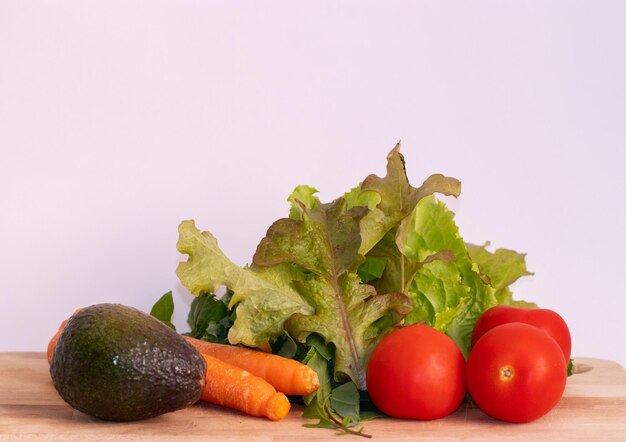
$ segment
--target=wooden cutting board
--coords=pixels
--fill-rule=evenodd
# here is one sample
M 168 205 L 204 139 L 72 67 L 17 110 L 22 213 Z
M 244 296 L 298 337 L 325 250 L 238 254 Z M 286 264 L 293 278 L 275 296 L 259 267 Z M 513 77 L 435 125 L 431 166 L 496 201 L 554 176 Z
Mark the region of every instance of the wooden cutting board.
M 278 422 L 246 416 L 240 413 L 204 403 L 148 420 L 131 423 L 114 423 L 101 421 L 74 410 L 62 401 L 52 385 L 44 353 L 19 353 L 0 353 L 0 440 L 119 441 L 147 440 L 204 441 L 218 440 L 249 441 L 331 441 L 368 440 L 357 436 L 343 436 L 338 440 L 334 430 L 305 428 L 300 409 L 293 409 L 288 417 Z M 364 423 L 365 433 L 372 435 L 374 441 L 399 440 L 468 441 L 526 441 L 530 440 L 563 441 L 626 441 L 626 373 L 619 364 L 607 360 L 576 358 L 577 370 L 584 371 L 569 378 L 563 399 L 550 413 L 535 422 L 524 424 L 509 424 L 490 419 L 473 405 L 464 405 L 453 414 L 443 419 L 428 422 L 390 419 L 380 419 Z

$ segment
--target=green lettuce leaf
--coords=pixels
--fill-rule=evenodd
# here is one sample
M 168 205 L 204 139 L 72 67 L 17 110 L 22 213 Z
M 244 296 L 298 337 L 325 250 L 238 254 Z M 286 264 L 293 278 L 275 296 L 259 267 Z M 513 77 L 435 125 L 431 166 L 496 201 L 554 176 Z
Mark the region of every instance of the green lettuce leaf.
M 537 306 L 536 304 L 519 300 L 514 300 L 509 286 L 523 276 L 534 275 L 526 269 L 525 254 L 520 253 L 507 249 L 498 249 L 494 252 L 488 251 L 489 242 L 481 246 L 467 243 L 467 248 L 471 258 L 478 266 L 479 271 L 484 281 L 495 289 L 495 294 L 498 304 L 508 305 L 531 308 Z
M 377 192 L 371 191 L 364 191 L 360 185 L 353 188 L 348 192 L 346 192 L 343 196 L 347 204 L 348 209 L 355 207 L 367 207 L 370 211 L 375 210 L 378 205 L 381 201 L 381 196 Z M 362 223 L 361 225 L 361 230 L 363 230 Z
M 492 253 L 483 246 L 475 246 L 464 242 L 454 221 L 454 214 L 432 195 L 419 200 L 410 216 L 401 222 L 396 239 L 398 250 L 412 263 L 423 263 L 415 272 L 408 292 L 415 308 L 405 319 L 406 323 L 425 323 L 445 332 L 453 338 L 465 356 L 469 354 L 472 330 L 479 316 L 487 309 L 499 304 L 534 306 L 534 304 L 513 300 L 510 285 L 523 276 L 530 275 L 526 268 L 525 255 L 507 249 L 499 249 Z M 445 251 L 451 252 L 453 258 L 427 260 L 441 255 Z
M 430 263 L 417 272 L 410 289 L 410 295 L 414 302 L 413 320 L 428 318 L 428 324 L 444 331 L 455 341 L 465 356 L 469 354 L 472 330 L 476 321 L 482 312 L 497 304 L 495 290 L 484 282 L 471 259 L 465 244 L 454 221 L 454 214 L 432 195 L 420 200 L 409 217 L 403 220 L 398 230 L 397 241 L 398 250 L 412 262 L 423 262 L 432 256 L 445 250 L 451 252 L 454 258 L 449 265 Z
M 289 218 L 298 220 L 302 219 L 302 215 L 303 207 L 307 207 L 311 208 L 321 203 L 315 194 L 319 191 L 311 186 L 303 185 L 298 185 L 288 198 L 290 206 Z
M 417 274 L 413 281 L 409 292 L 414 308 L 405 318 L 406 324 L 425 323 L 441 331 L 445 332 L 455 318 L 470 299 L 470 289 L 462 283 L 462 278 L 457 266 L 454 262 L 447 262 L 439 260 L 434 260 L 423 267 Z
M 182 284 L 193 294 L 197 296 L 201 293 L 216 293 L 220 287 L 225 286 L 233 292 L 229 305 L 231 309 L 237 304 L 237 319 L 228 332 L 228 339 L 233 344 L 243 344 L 248 346 L 269 349 L 269 342 L 282 334 L 285 321 L 295 313 L 311 314 L 315 311 L 302 297 L 294 287 L 293 281 L 304 277 L 302 271 L 295 266 L 283 265 L 269 268 L 239 267 L 227 258 L 219 248 L 216 239 L 208 232 L 200 232 L 196 227 L 194 221 L 183 221 L 179 227 L 179 237 L 177 248 L 181 253 L 189 255 L 188 261 L 179 263 L 176 273 Z M 244 323 L 245 327 L 237 326 Z

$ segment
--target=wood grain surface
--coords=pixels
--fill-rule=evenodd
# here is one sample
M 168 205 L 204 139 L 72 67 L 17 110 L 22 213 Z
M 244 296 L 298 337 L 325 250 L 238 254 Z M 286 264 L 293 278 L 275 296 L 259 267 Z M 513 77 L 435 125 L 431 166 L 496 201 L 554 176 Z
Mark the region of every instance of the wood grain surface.
M 304 428 L 300 408 L 293 409 L 288 417 L 278 422 L 246 416 L 240 413 L 204 403 L 148 420 L 131 423 L 114 423 L 101 421 L 74 410 L 63 402 L 52 385 L 44 353 L 0 353 L 0 440 L 114 441 L 154 440 L 191 441 L 195 440 L 214 441 L 324 441 L 368 440 L 357 436 L 337 436 L 333 430 Z M 576 362 L 579 373 L 569 378 L 564 396 L 556 408 L 539 420 L 526 424 L 508 424 L 489 418 L 472 405 L 464 405 L 453 414 L 443 419 L 428 422 L 390 419 L 380 419 L 364 423 L 365 432 L 373 436 L 374 441 L 424 440 L 441 441 L 588 441 L 626 441 L 626 372 L 619 364 L 607 360 L 578 358 Z

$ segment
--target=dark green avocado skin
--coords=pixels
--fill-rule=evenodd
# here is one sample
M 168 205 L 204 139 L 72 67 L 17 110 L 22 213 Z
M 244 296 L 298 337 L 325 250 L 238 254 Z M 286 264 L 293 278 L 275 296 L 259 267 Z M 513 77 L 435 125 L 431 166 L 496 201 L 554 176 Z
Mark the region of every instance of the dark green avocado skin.
M 200 398 L 205 380 L 206 364 L 200 353 L 173 330 L 155 318 L 134 308 L 118 304 L 98 304 L 82 309 L 71 317 L 59 337 L 52 356 L 50 372 L 53 383 L 62 398 L 75 409 L 104 420 L 119 421 L 133 421 L 153 417 L 192 405 Z

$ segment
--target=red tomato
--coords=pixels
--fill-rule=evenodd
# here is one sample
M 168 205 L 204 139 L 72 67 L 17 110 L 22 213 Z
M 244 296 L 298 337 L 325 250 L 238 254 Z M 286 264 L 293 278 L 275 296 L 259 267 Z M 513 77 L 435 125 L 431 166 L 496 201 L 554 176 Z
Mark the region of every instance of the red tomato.
M 569 361 L 571 354 L 571 338 L 569 329 L 566 323 L 560 315 L 552 310 L 542 309 L 523 308 L 507 306 L 496 306 L 484 312 L 478 320 L 473 331 L 471 344 L 474 346 L 478 339 L 488 331 L 493 328 L 500 325 L 512 322 L 520 322 L 535 326 L 545 331 L 558 343 L 562 350 L 566 360 Z
M 543 331 L 531 325 L 520 323 L 509 323 L 494 328 L 484 334 L 470 353 L 467 364 L 467 387 L 475 403 L 487 414 L 495 418 L 510 422 L 529 422 L 542 416 L 552 409 L 562 397 L 567 377 L 567 366 L 561 350 L 556 341 Z
M 463 400 L 466 392 L 465 379 L 465 359 L 454 341 L 445 334 L 430 327 L 422 325 L 413 325 L 396 330 L 381 340 L 372 353 L 366 372 L 367 388 L 373 403 L 383 412 L 395 418 L 434 419 L 441 418 L 455 411 Z

